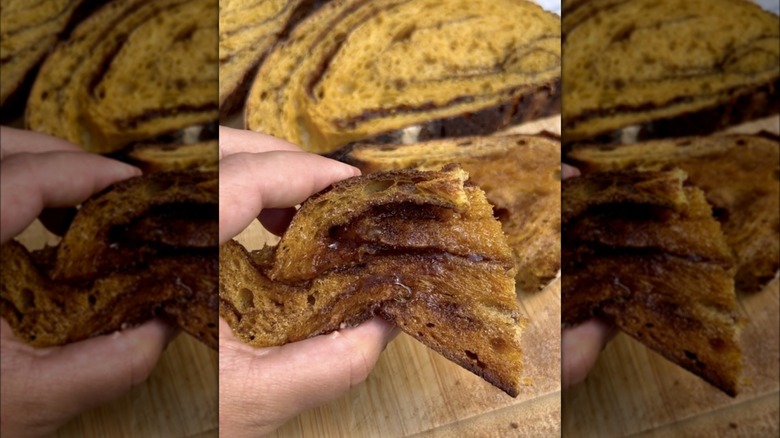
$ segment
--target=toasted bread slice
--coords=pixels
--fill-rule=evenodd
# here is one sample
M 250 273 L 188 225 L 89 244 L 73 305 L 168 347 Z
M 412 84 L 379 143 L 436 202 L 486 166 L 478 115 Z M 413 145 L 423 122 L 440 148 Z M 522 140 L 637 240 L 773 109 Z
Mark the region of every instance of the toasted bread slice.
M 342 181 L 304 203 L 279 244 L 250 254 L 236 242 L 225 243 L 220 250 L 220 312 L 239 338 L 252 345 L 262 347 L 285 344 L 360 323 L 376 315 L 384 317 L 421 342 L 515 397 L 519 392 L 522 362 L 519 340 L 523 323 L 515 296 L 513 263 L 498 223 L 491 215 L 491 209 L 480 189 L 462 184 L 466 175 L 458 167 L 438 172 L 402 171 L 379 173 Z
M 52 271 L 52 279 L 87 279 L 135 264 L 143 264 L 167 247 L 212 248 L 217 247 L 218 174 L 214 172 L 190 172 L 157 173 L 127 180 L 114 185 L 106 192 L 89 200 L 83 205 L 58 247 L 56 263 Z
M 693 137 L 654 141 L 622 146 L 586 146 L 574 149 L 568 156 L 582 171 L 591 172 L 625 169 L 655 169 L 671 165 L 678 166 L 688 173 L 691 182 L 703 190 L 718 219 L 722 224 L 727 243 L 735 251 L 737 258 L 736 286 L 738 291 L 752 292 L 760 290 L 776 273 L 780 265 L 780 144 L 776 138 L 760 136 L 737 135 L 729 136 Z
M 570 2 L 563 7 L 564 54 L 563 72 L 566 101 L 563 111 L 564 142 L 577 141 L 602 135 L 614 138 L 613 132 L 631 126 L 639 126 L 638 138 L 707 134 L 749 120 L 780 112 L 780 28 L 777 15 L 763 10 L 753 2 L 741 0 L 636 0 L 630 1 L 595 0 Z
M 712 218 L 711 209 L 699 188 L 683 186 L 679 170 L 667 172 L 642 172 L 638 171 L 597 173 L 565 181 L 563 187 L 562 323 L 572 325 L 594 316 L 601 316 L 613 320 L 621 330 L 732 396 L 737 394 L 741 364 L 737 307 L 733 283 L 733 256 L 724 239 L 719 224 Z M 646 186 L 665 189 L 647 192 Z
M 37 76 L 27 105 L 26 122 L 30 129 L 68 140 L 91 152 L 104 153 L 114 152 L 134 142 L 148 140 L 194 126 L 218 120 L 217 14 L 219 5 L 213 0 L 116 0 L 107 4 L 78 25 L 68 40 L 47 57 Z
M 114 331 L 156 316 L 169 317 L 186 331 L 213 348 L 217 349 L 217 205 L 216 174 L 191 173 L 158 173 L 121 182 L 87 201 L 79 211 L 58 247 L 50 247 L 31 253 L 14 241 L 2 245 L 0 312 L 20 337 L 35 346 L 59 345 Z
M 34 263 L 35 254 L 30 255 L 22 245 L 12 241 L 0 246 L 2 258 L 1 267 L 0 315 L 9 322 L 17 336 L 36 347 L 56 346 L 115 331 L 141 323 L 153 317 L 168 317 L 187 332 L 213 349 L 217 348 L 216 312 L 217 274 L 218 263 L 215 248 L 212 254 L 185 255 L 170 257 L 160 257 L 143 269 L 115 272 L 86 281 L 72 281 L 52 280 L 44 269 Z
M 513 135 L 509 136 L 469 137 L 459 139 L 439 140 L 403 145 L 382 145 L 360 144 L 352 147 L 339 158 L 358 167 L 365 173 L 396 169 L 415 168 L 422 170 L 433 170 L 450 163 L 457 163 L 469 173 L 470 180 L 484 190 L 488 200 L 494 207 L 494 215 L 500 220 L 515 261 L 517 288 L 527 292 L 537 291 L 547 285 L 560 269 L 560 143 L 553 139 L 540 136 Z
M 284 43 L 276 45 L 264 59 L 247 98 L 245 120 L 247 128 L 288 140 L 311 152 L 326 153 L 354 141 L 390 134 L 412 126 L 431 135 L 442 136 L 464 136 L 494 132 L 516 123 L 560 112 L 560 18 L 530 1 L 500 0 L 460 0 L 443 2 L 436 0 L 344 0 L 329 2 L 296 26 Z

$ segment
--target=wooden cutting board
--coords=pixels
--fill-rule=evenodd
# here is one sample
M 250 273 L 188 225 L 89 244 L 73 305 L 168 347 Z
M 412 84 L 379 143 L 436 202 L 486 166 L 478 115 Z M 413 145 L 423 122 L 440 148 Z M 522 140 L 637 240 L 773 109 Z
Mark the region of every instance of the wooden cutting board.
M 634 435 L 657 437 L 686 436 L 734 436 L 759 437 L 780 436 L 779 420 L 780 416 L 780 281 L 776 278 L 762 292 L 740 296 L 740 317 L 748 319 L 742 335 L 744 361 L 743 384 L 738 397 L 731 398 L 692 374 L 673 364 L 628 336 L 620 333 L 603 351 L 595 367 L 583 384 L 564 392 L 562 424 L 563 436 L 592 437 L 616 437 Z
M 139 385 L 118 400 L 78 416 L 58 431 L 57 437 L 114 437 L 118 438 L 153 437 L 169 438 L 188 437 L 216 437 L 218 424 L 218 354 L 183 332 L 168 347 L 147 381 Z M 16 238 L 31 249 L 40 248 L 46 243 L 55 244 L 59 238 L 46 231 L 37 220 Z

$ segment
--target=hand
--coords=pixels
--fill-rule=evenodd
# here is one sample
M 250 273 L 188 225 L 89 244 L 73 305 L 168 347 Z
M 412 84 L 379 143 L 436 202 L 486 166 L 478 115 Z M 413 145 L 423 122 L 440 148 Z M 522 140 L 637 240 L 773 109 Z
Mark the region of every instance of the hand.
M 385 346 L 396 334 L 394 327 L 378 317 L 357 327 L 339 331 L 279 347 L 253 348 L 238 340 L 224 320 L 220 319 L 220 433 L 229 436 L 262 436 L 271 432 L 299 413 L 334 399 L 365 380 Z M 342 163 L 302 151 L 294 145 L 266 135 L 220 127 L 220 243 L 224 242 L 240 232 L 257 216 L 266 228 L 280 235 L 294 211 L 292 207 L 336 181 L 359 175 L 359 170 Z
M 600 353 L 615 333 L 613 325 L 599 319 L 594 318 L 586 321 L 574 327 L 562 330 L 562 385 L 565 389 L 582 382 L 595 364 Z M 579 170 L 563 163 L 562 174 L 563 179 L 580 176 Z
M 16 337 L 5 319 L 0 322 L 0 435 L 21 437 L 48 435 L 79 413 L 119 397 L 148 376 L 165 347 L 175 334 L 175 330 L 161 321 L 152 321 L 136 328 L 59 347 L 33 348 Z M 107 158 L 82 152 L 75 145 L 46 135 L 8 128 L 0 128 L 0 234 L 2 243 L 8 241 L 31 223 L 44 208 L 74 206 L 113 183 L 140 174 L 136 168 Z

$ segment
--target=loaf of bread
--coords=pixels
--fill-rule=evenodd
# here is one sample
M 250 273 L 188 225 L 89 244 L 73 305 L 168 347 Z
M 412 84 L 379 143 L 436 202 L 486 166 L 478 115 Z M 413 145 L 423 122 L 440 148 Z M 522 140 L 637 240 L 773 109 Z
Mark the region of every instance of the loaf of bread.
M 377 173 L 345 180 L 310 198 L 301 206 L 278 245 L 250 253 L 234 241 L 220 247 L 220 313 L 238 337 L 253 346 L 266 347 L 293 342 L 361 323 L 376 314 L 394 323 L 408 334 L 513 396 L 519 393 L 522 365 L 520 338 L 523 322 L 514 290 L 514 264 L 498 223 L 481 189 L 465 183 L 467 175 L 461 168 L 453 167 L 427 172 L 408 170 Z
M 737 290 L 747 292 L 758 291 L 775 276 L 780 266 L 780 144 L 776 137 L 742 135 L 726 136 L 693 137 L 653 141 L 621 146 L 584 146 L 573 150 L 568 156 L 583 172 L 592 172 L 625 169 L 656 169 L 671 165 L 678 166 L 688 173 L 690 181 L 702 190 L 713 207 L 716 218 L 721 222 L 727 243 L 736 252 L 738 269 L 735 279 Z
M 29 73 L 57 43 L 59 34 L 65 30 L 74 12 L 84 0 L 46 0 L 33 2 L 22 0 L 1 0 L 0 7 L 2 11 L 0 15 L 0 100 L 0 106 L 4 105 L 6 101 L 22 84 Z
M 13 241 L 2 245 L 0 305 L 0 315 L 7 320 L 19 337 L 36 346 L 59 345 L 114 331 L 156 316 L 166 317 L 175 321 L 186 331 L 213 348 L 217 349 L 217 282 L 218 278 L 217 225 L 217 172 L 167 172 L 153 174 L 120 182 L 84 203 L 58 246 L 30 253 L 24 247 Z
M 493 205 L 493 213 L 500 221 L 515 261 L 517 288 L 531 293 L 545 287 L 556 275 L 560 268 L 560 142 L 551 138 L 540 136 L 512 135 L 508 136 L 471 137 L 458 139 L 440 140 L 404 145 L 381 145 L 359 144 L 343 152 L 340 159 L 360 168 L 364 174 L 379 171 L 413 168 L 424 170 L 438 169 L 448 163 L 457 163 L 469 173 L 470 181 L 484 190 L 489 203 Z
M 780 18 L 747 0 L 694 0 L 682 2 L 671 0 L 594 0 L 563 2 L 564 87 L 566 91 L 566 103 L 563 110 L 564 142 L 575 141 L 602 135 L 611 139 L 615 131 L 631 126 L 639 125 L 639 138 L 704 134 L 757 117 L 780 112 Z
M 35 80 L 27 106 L 26 123 L 30 129 L 59 137 L 80 145 L 86 150 L 101 153 L 113 152 L 133 142 L 152 139 L 196 125 L 204 124 L 218 119 L 217 3 L 211 0 L 117 0 L 107 4 L 78 25 L 71 34 L 69 39 L 48 56 Z
M 219 97 L 220 113 L 226 115 L 243 104 L 248 88 L 260 62 L 267 51 L 282 37 L 288 34 L 291 27 L 325 0 L 280 0 L 262 1 L 236 0 L 221 0 L 219 6 Z
M 419 139 L 484 134 L 525 120 L 560 112 L 560 18 L 532 2 L 515 0 L 460 0 L 443 2 L 435 0 L 341 0 L 329 2 L 296 26 L 285 42 L 276 46 L 265 58 L 247 98 L 245 120 L 247 128 L 288 140 L 311 152 L 329 152 L 353 141 L 387 135 L 406 129 L 419 131 Z
M 572 326 L 595 315 L 614 321 L 621 330 L 732 396 L 737 394 L 741 367 L 737 307 L 733 279 L 733 256 L 703 194 L 698 188 L 683 185 L 686 174 L 678 169 L 664 171 L 620 171 L 589 174 L 563 182 L 562 199 L 563 204 L 562 219 L 563 247 L 562 262 L 562 323 Z

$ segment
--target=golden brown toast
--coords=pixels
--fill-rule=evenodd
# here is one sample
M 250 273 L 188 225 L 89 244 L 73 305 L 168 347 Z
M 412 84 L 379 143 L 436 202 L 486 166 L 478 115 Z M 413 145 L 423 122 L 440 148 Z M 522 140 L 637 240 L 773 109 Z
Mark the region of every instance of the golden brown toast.
M 36 346 L 59 345 L 110 332 L 158 316 L 170 318 L 186 331 L 213 348 L 217 349 L 217 204 L 217 173 L 182 172 L 153 174 L 120 182 L 85 202 L 58 246 L 30 253 L 14 240 L 2 245 L 2 290 L 0 294 L 0 313 L 10 324 L 18 336 Z
M 600 136 L 612 141 L 620 129 L 636 125 L 639 139 L 708 134 L 742 122 L 780 112 L 780 28 L 777 15 L 764 10 L 753 2 L 742 0 L 591 0 L 564 2 L 563 7 L 563 87 L 566 91 L 566 103 L 562 109 L 564 144 Z
M 733 257 L 702 193 L 698 188 L 683 185 L 684 175 L 679 170 L 647 172 L 633 171 L 595 173 L 563 182 L 562 323 L 571 326 L 595 315 L 612 320 L 623 331 L 732 396 L 736 396 L 741 368 L 737 306 L 733 283 L 734 268 Z
M 420 139 L 487 134 L 529 120 L 560 112 L 560 18 L 531 1 L 503 0 L 340 0 L 329 2 L 296 26 L 285 41 L 274 46 L 263 60 L 247 98 L 244 118 L 248 129 L 283 138 L 311 152 L 329 153 L 351 142 L 385 136 L 396 137 L 398 132 L 408 128 L 422 132 Z
M 494 206 L 493 214 L 500 220 L 515 261 L 517 288 L 529 292 L 537 291 L 547 285 L 560 269 L 560 142 L 554 139 L 540 136 L 512 135 L 508 136 L 473 137 L 408 144 L 381 145 L 359 144 L 347 149 L 339 158 L 358 167 L 365 173 L 396 169 L 415 168 L 422 170 L 437 169 L 448 163 L 457 163 L 469 173 L 470 180 L 484 190 L 489 203 Z
M 74 279 L 91 278 L 129 265 L 144 264 L 159 253 L 171 248 L 213 248 L 217 246 L 218 172 L 197 172 L 191 171 L 158 173 L 124 181 L 114 185 L 99 197 L 94 198 L 83 205 L 58 247 L 56 263 L 51 272 L 53 279 Z
M 421 342 L 515 397 L 519 392 L 522 362 L 519 340 L 523 322 L 515 297 L 513 261 L 500 229 L 480 188 L 463 183 L 467 176 L 459 167 L 427 172 L 409 170 L 378 173 L 342 181 L 304 202 L 278 245 L 249 253 L 236 242 L 225 243 L 220 250 L 220 312 L 238 337 L 251 345 L 262 347 L 285 344 L 357 324 L 377 315 L 390 321 Z
M 623 169 L 651 169 L 671 165 L 678 166 L 689 174 L 689 181 L 704 191 L 708 201 L 714 208 L 716 217 L 722 224 L 727 243 L 735 251 L 737 258 L 736 288 L 740 291 L 751 292 L 760 290 L 776 273 L 780 265 L 780 150 L 778 138 L 745 135 L 692 137 L 647 142 L 621 146 L 584 146 L 573 150 L 568 156 L 584 173 Z

